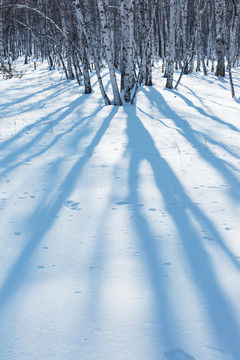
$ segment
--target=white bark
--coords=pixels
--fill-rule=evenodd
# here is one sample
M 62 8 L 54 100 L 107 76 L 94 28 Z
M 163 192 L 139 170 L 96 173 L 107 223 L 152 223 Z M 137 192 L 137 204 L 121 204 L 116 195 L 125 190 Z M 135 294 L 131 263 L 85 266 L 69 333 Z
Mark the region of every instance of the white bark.
M 123 46 L 122 53 L 122 73 L 121 86 L 124 90 L 124 98 L 126 102 L 129 102 L 131 98 L 130 90 L 134 87 L 134 75 L 133 52 L 133 42 L 134 40 L 133 35 L 134 19 L 133 14 L 133 10 L 134 0 L 121 0 L 121 10 L 122 32 L 122 42 Z
M 106 105 L 110 105 L 111 103 L 105 91 L 104 86 L 102 80 L 100 69 L 100 64 L 99 66 L 100 61 L 98 57 L 98 53 L 99 53 L 97 41 L 96 36 L 96 30 L 95 32 L 92 16 L 92 10 L 91 5 L 88 0 L 82 0 L 84 1 L 85 11 L 85 20 L 81 11 L 79 11 L 79 14 L 81 25 L 84 31 L 86 37 L 88 41 L 88 44 L 90 49 L 91 55 L 93 59 L 96 72 L 101 93 L 104 99 Z
M 235 14 L 233 22 L 233 25 L 230 30 L 230 55 L 231 63 L 234 65 L 237 54 L 237 31 L 239 23 L 240 17 L 240 4 L 238 4 L 237 12 Z
M 72 68 L 72 64 L 71 45 L 69 35 L 68 27 L 67 14 L 67 7 L 65 1 L 66 0 L 61 0 L 60 3 L 60 9 L 62 24 L 62 28 L 64 36 L 64 42 L 66 54 L 67 63 L 67 67 L 68 79 L 74 79 L 74 76 Z
M 105 53 L 106 58 L 108 65 L 111 83 L 113 93 L 114 101 L 114 105 L 118 106 L 123 104 L 122 103 L 117 82 L 116 74 L 115 72 L 113 56 L 111 42 L 111 34 L 107 17 L 106 11 L 103 0 L 98 0 L 97 3 L 99 11 L 102 28 L 102 34 Z
M 224 77 L 225 75 L 225 60 L 224 55 L 225 57 L 225 51 L 224 47 L 225 43 L 224 34 L 225 31 L 224 26 L 224 7 L 225 3 L 224 0 L 215 0 L 216 28 L 216 43 L 217 61 L 218 61 L 217 65 L 216 76 L 219 76 Z
M 3 55 L 3 24 L 2 7 L 2 0 L 0 0 L 0 62 L 3 67 L 3 60 L 4 62 Z
M 188 0 L 180 0 L 180 10 L 182 22 L 182 26 L 181 30 L 182 32 L 182 36 L 183 52 L 184 58 L 187 58 L 188 53 L 187 44 L 187 29 L 188 11 Z
M 92 92 L 91 82 L 90 79 L 88 66 L 88 62 L 86 48 L 86 43 L 84 35 L 82 30 L 81 23 L 81 12 L 78 0 L 73 0 L 73 5 L 74 7 L 77 20 L 76 26 L 77 28 L 79 44 L 80 54 L 81 59 L 83 67 L 83 72 L 85 89 L 85 93 L 88 94 Z M 82 40 L 81 47 L 80 44 L 80 40 Z
M 172 90 L 173 86 L 173 82 L 174 66 L 175 46 L 175 18 L 176 0 L 170 0 L 169 3 L 169 27 L 168 32 L 169 30 L 168 43 L 168 52 L 166 55 L 167 61 L 167 65 L 166 74 L 167 78 L 166 87 Z

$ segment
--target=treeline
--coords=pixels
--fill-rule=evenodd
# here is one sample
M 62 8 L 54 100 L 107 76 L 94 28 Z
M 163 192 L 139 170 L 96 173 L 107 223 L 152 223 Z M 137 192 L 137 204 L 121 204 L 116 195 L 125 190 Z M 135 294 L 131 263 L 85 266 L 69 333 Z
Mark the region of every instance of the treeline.
M 114 105 L 121 105 L 123 100 L 127 102 L 133 102 L 140 85 L 152 86 L 152 66 L 161 59 L 167 88 L 171 89 L 173 85 L 173 75 L 175 70 L 181 70 L 177 85 L 180 81 L 182 75 L 193 71 L 202 71 L 205 76 L 208 68 L 218 76 L 225 76 L 226 65 L 230 75 L 233 97 L 234 91 L 231 75 L 231 66 L 238 66 L 240 42 L 240 0 L 0 0 L 0 60 L 3 67 L 20 56 L 25 56 L 25 63 L 31 57 L 38 59 L 47 59 L 51 68 L 60 63 L 68 79 L 77 79 L 80 85 L 85 86 L 85 93 L 91 93 L 90 72 L 94 70 L 97 75 L 100 88 L 106 104 L 112 104 L 105 90 L 101 74 L 101 68 L 106 65 L 108 69 L 112 88 Z M 120 73 L 121 78 L 120 85 L 117 80 L 116 72 Z

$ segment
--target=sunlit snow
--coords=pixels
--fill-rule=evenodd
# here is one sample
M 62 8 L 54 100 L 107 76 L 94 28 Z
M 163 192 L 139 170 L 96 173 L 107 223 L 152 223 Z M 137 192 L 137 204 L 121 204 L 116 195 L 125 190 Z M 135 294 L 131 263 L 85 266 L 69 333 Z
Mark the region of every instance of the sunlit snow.
M 154 86 L 140 88 L 135 106 L 125 105 L 121 107 L 105 106 L 100 93 L 94 71 L 92 77 L 94 92 L 85 96 L 76 81 L 66 81 L 61 72 L 48 70 L 46 63 L 38 64 L 37 71 L 19 61 L 14 65 L 25 74 L 20 78 L 0 81 L 0 348 L 0 360 L 240 360 L 240 108 L 240 104 L 232 99 L 228 79 L 217 79 L 210 73 L 206 78 L 200 73 L 184 76 L 178 90 L 166 90 L 160 67 L 156 66 L 153 75 Z M 240 69 L 233 69 L 236 97 L 240 96 Z M 111 97 L 107 74 L 103 78 Z

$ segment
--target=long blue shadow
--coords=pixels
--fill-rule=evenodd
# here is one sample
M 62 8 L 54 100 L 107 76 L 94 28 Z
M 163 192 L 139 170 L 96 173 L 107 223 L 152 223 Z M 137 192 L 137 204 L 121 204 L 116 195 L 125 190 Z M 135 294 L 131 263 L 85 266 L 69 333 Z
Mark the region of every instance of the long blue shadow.
M 206 143 L 206 148 L 208 143 L 209 144 L 216 145 L 220 148 L 227 152 L 232 156 L 238 158 L 240 158 L 240 154 L 238 153 L 233 152 L 232 149 L 222 143 L 221 142 L 217 141 L 206 134 L 196 130 L 192 129 L 193 134 L 197 135 L 195 136 L 200 136 L 200 135 L 205 139 Z M 162 119 L 157 119 L 152 116 L 139 107 L 138 106 L 138 110 L 142 112 L 143 114 L 147 116 L 151 119 L 159 122 L 166 127 L 170 129 L 176 130 L 179 134 L 183 135 L 181 130 L 178 128 L 167 125 Z M 233 167 L 230 163 L 225 160 L 222 161 L 228 166 L 231 167 Z
M 175 91 L 174 94 L 176 95 L 184 101 L 188 106 L 193 108 L 201 115 L 223 125 L 224 125 L 234 131 L 239 132 L 240 132 L 239 128 L 231 124 L 220 119 L 220 118 L 213 115 L 209 113 L 202 108 L 196 105 L 194 105 L 194 103 L 181 93 L 177 91 Z M 192 91 L 191 91 L 192 93 L 194 92 Z
M 42 155 L 54 146 L 63 136 L 75 132 L 73 131 L 81 125 L 81 131 L 79 132 L 77 142 L 81 140 L 88 134 L 90 130 L 88 128 L 89 122 L 83 127 L 83 123 L 97 115 L 101 110 L 102 106 L 98 107 L 96 111 L 90 115 L 82 118 L 67 129 L 59 133 L 55 137 L 52 133 L 53 138 L 50 143 L 38 151 L 31 153 L 31 149 L 34 149 L 36 144 L 50 131 L 49 122 L 51 123 L 52 127 L 56 126 L 74 111 L 74 109 L 79 107 L 79 100 L 75 100 L 74 102 L 70 103 L 66 110 L 54 120 L 51 122 L 51 114 L 46 115 L 46 117 L 42 119 L 43 123 L 45 119 L 48 120 L 48 124 L 44 126 L 42 130 L 38 132 L 34 138 L 20 147 L 15 149 L 6 156 L 0 161 L 0 167 L 4 167 L 4 171 L 0 173 L 0 177 L 1 176 L 5 175 L 14 169 L 18 167 L 24 163 L 32 160 Z M 74 140 L 71 145 L 72 146 L 76 143 Z M 56 112 L 52 114 L 52 115 L 56 116 Z M 20 156 L 21 160 L 17 161 Z
M 165 118 L 170 118 L 179 130 L 179 132 L 198 152 L 202 159 L 209 163 L 214 169 L 218 171 L 220 175 L 224 178 L 226 182 L 229 186 L 230 195 L 234 201 L 240 201 L 240 183 L 238 178 L 233 174 L 229 168 L 227 163 L 223 160 L 219 158 L 208 148 L 206 152 L 206 148 L 197 136 L 197 132 L 192 129 L 189 123 L 176 113 L 166 102 L 163 96 L 155 89 L 151 88 L 150 94 L 143 89 L 143 91 L 153 105 L 158 108 Z
M 24 103 L 32 98 L 36 97 L 36 95 L 39 95 L 51 90 L 51 95 L 50 95 L 46 98 L 49 100 L 47 101 L 52 100 L 58 96 L 59 94 L 63 94 L 65 92 L 69 90 L 66 88 L 64 83 L 59 83 L 57 84 L 51 85 L 47 87 L 37 91 L 34 91 L 29 94 L 16 99 L 15 101 L 11 101 L 7 103 L 1 104 L 0 105 L 0 111 L 7 112 L 9 108 L 9 110 L 12 115 L 14 115 L 12 108 L 14 105 L 18 105 L 21 109 L 21 107 Z M 32 110 L 35 106 L 42 107 L 46 101 L 44 98 L 43 99 L 34 101 L 34 102 L 28 105 L 28 110 Z M 35 87 L 37 87 L 37 89 L 39 89 L 39 85 Z M 24 111 L 28 111 L 25 108 Z
M 33 93 L 29 95 L 19 99 L 19 98 L 14 102 L 8 104 L 4 106 L 10 107 L 15 104 L 23 104 L 23 102 L 27 100 L 31 97 L 36 95 L 42 92 L 47 91 L 51 89 L 55 90 L 46 99 L 38 100 L 34 103 L 31 103 L 28 107 L 28 109 L 24 109 L 24 113 L 30 110 L 31 112 L 36 106 L 38 110 L 45 105 L 45 103 L 55 99 L 60 93 L 61 95 L 68 90 L 64 84 L 57 85 L 53 85 L 47 88 L 37 92 L 33 92 Z M 24 127 L 12 137 L 0 143 L 0 150 L 4 149 L 13 143 L 24 135 L 28 131 L 33 127 L 42 125 L 46 122 L 50 123 L 49 117 L 54 116 L 58 112 L 66 107 L 63 107 L 58 109 L 58 110 L 46 115 L 46 116 L 42 117 L 36 122 L 33 118 L 33 123 Z M 84 94 L 72 103 L 73 107 L 79 106 L 83 103 L 86 98 L 85 98 Z M 20 111 L 15 114 L 19 116 Z M 10 114 L 14 115 L 11 109 Z M 71 106 L 71 102 L 66 108 L 67 107 Z
M 139 180 L 139 167 L 142 160 L 146 160 L 151 165 L 157 187 L 163 198 L 167 212 L 174 222 L 186 256 L 187 266 L 190 270 L 189 279 L 193 280 L 192 285 L 193 291 L 199 292 L 202 300 L 205 304 L 211 326 L 220 342 L 232 355 L 234 359 L 240 359 L 240 330 L 233 310 L 227 297 L 218 284 L 212 262 L 202 243 L 204 241 L 199 234 L 199 230 L 194 224 L 192 218 L 215 239 L 218 245 L 225 253 L 236 268 L 240 272 L 240 265 L 224 244 L 223 240 L 215 227 L 207 217 L 185 192 L 183 187 L 166 160 L 162 158 L 150 134 L 137 116 L 134 108 L 127 109 L 128 119 L 127 135 L 129 139 L 128 146 L 128 151 L 130 155 L 129 184 L 129 198 L 134 214 L 135 226 L 141 240 L 145 255 L 146 266 L 149 272 L 155 297 L 155 305 L 156 316 L 158 320 L 166 330 L 166 336 L 165 340 L 169 347 L 173 345 L 176 327 L 170 306 L 168 302 L 167 291 L 162 282 L 159 261 L 156 255 L 156 249 L 149 225 L 137 206 L 139 198 L 137 187 Z M 177 306 L 176 302 L 175 311 Z
M 43 202 L 29 218 L 27 223 L 31 225 L 29 240 L 16 261 L 10 270 L 0 290 L 0 311 L 4 311 L 4 307 L 13 296 L 17 293 L 25 279 L 28 269 L 28 262 L 29 260 L 36 250 L 47 232 L 52 226 L 57 215 L 60 211 L 66 200 L 72 191 L 76 183 L 80 178 L 83 170 L 95 148 L 100 142 L 110 124 L 111 121 L 118 111 L 117 107 L 112 108 L 110 113 L 104 120 L 102 124 L 90 143 L 86 148 L 84 153 L 75 164 L 70 171 L 61 185 L 61 191 L 57 198 L 51 203 L 49 203 L 46 194 L 43 198 Z M 61 160 L 59 160 L 52 165 L 56 167 Z M 52 187 L 55 183 L 55 178 L 52 178 Z

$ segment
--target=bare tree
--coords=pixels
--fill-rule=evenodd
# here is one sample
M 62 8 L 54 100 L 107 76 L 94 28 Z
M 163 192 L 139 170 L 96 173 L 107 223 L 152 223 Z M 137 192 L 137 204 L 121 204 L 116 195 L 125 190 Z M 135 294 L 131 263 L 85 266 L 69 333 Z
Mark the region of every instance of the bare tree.
M 225 14 L 225 1 L 223 0 L 215 0 L 215 5 L 216 25 L 216 45 L 217 61 L 216 76 L 219 76 L 224 77 L 225 75 L 225 40 L 224 36 Z
M 114 64 L 112 48 L 111 34 L 110 29 L 110 25 L 108 19 L 108 11 L 107 4 L 108 5 L 108 1 L 106 1 L 106 5 L 105 5 L 103 0 L 98 0 L 98 3 L 97 1 L 99 11 L 102 28 L 102 32 L 104 48 L 106 59 L 108 65 L 110 77 L 113 93 L 114 101 L 114 105 L 122 105 L 122 101 L 121 99 L 117 81 Z
M 173 86 L 174 63 L 175 51 L 175 28 L 176 22 L 175 24 L 176 8 L 176 0 L 169 0 L 168 19 L 168 44 L 166 54 L 166 76 L 167 78 L 166 87 L 172 90 Z

